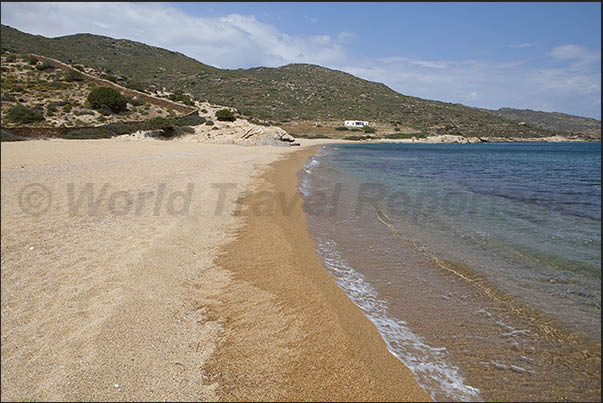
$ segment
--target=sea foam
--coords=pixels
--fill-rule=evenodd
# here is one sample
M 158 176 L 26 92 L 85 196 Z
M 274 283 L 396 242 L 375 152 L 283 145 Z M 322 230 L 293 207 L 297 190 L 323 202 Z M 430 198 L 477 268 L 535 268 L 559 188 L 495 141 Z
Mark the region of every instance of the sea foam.
M 369 320 L 376 326 L 387 345 L 390 352 L 404 363 L 413 373 L 419 384 L 430 393 L 433 400 L 455 400 L 468 401 L 480 399 L 480 391 L 466 383 L 458 368 L 450 360 L 447 350 L 443 347 L 431 347 L 409 329 L 404 321 L 393 317 L 389 314 L 387 303 L 379 298 L 377 291 L 366 279 L 362 274 L 354 270 L 340 255 L 333 240 L 327 240 L 318 238 L 318 252 L 330 272 L 334 275 L 337 285 L 344 290 L 356 305 L 360 307 Z

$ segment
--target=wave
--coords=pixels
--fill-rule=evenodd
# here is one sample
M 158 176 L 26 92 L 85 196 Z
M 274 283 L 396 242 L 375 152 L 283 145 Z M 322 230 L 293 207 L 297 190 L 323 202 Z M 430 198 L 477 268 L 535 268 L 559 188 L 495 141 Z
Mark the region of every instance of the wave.
M 407 327 L 406 322 L 389 315 L 387 303 L 379 298 L 376 290 L 366 279 L 362 274 L 354 270 L 340 255 L 333 240 L 318 239 L 318 252 L 330 272 L 334 275 L 336 283 L 364 313 L 378 329 L 390 352 L 406 365 L 413 373 L 419 384 L 430 393 L 433 399 L 470 401 L 480 399 L 480 389 L 467 385 L 458 367 L 451 363 L 446 348 L 442 347 L 432 347 L 427 344 Z

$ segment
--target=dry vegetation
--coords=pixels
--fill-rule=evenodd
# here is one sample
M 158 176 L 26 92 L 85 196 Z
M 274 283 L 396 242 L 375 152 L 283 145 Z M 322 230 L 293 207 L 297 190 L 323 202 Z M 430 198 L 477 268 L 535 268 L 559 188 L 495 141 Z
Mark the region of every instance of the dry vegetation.
M 22 123 L 10 121 L 8 111 L 16 105 L 21 105 L 42 114 L 44 120 L 28 123 L 29 126 L 56 127 L 94 126 L 103 124 L 120 122 L 139 121 L 158 116 L 165 117 L 175 115 L 174 111 L 133 97 L 128 97 L 127 110 L 117 114 L 103 109 L 93 109 L 86 98 L 95 85 L 84 75 L 75 76 L 60 66 L 23 55 L 11 54 L 2 54 L 1 99 L 2 117 L 1 122 L 3 127 L 18 126 Z M 88 72 L 95 73 L 90 68 Z

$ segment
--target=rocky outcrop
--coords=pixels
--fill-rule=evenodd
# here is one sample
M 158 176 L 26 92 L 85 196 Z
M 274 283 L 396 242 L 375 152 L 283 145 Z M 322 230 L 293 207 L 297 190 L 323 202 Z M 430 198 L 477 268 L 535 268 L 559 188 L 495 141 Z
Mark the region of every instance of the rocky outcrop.
M 209 104 L 211 103 L 197 103 L 198 110 L 207 111 L 201 114 L 214 123 L 209 125 L 206 123 L 192 127 L 192 133 L 187 134 L 175 137 L 172 141 L 186 142 L 197 142 L 219 144 L 260 145 L 286 146 L 295 145 L 295 138 L 279 127 L 275 126 L 264 126 L 251 123 L 244 119 L 238 119 L 233 122 L 218 121 L 215 115 L 216 111 L 225 108 L 224 106 Z M 115 139 L 136 141 L 139 140 L 150 140 L 156 137 L 151 131 L 139 131 L 131 134 L 115 137 Z

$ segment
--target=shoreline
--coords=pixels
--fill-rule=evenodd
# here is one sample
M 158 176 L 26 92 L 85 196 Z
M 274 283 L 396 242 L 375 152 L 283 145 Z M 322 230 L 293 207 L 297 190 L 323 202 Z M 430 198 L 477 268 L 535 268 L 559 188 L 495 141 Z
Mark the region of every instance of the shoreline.
M 375 294 L 383 297 L 393 317 L 401 319 L 430 346 L 446 348 L 454 364 L 459 365 L 467 384 L 480 389 L 482 400 L 554 400 L 561 396 L 566 399 L 593 399 L 600 390 L 600 339 L 590 339 L 522 300 L 514 297 L 512 289 L 497 288 L 494 276 L 488 281 L 475 270 L 480 268 L 479 262 L 462 255 L 447 255 L 446 250 L 454 250 L 453 244 L 438 242 L 438 237 L 420 236 L 426 228 L 403 219 L 383 203 L 379 208 L 371 209 L 361 218 L 359 213 L 353 214 L 355 191 L 338 199 L 338 219 L 309 215 L 312 232 L 320 242 L 320 252 L 340 284 L 349 284 L 350 295 L 361 302 L 365 287 L 360 287 L 354 270 L 363 274 L 367 284 L 375 288 L 375 293 L 367 292 L 367 311 L 379 315 L 387 311 L 376 307 Z M 338 146 L 333 156 L 319 158 L 305 177 L 308 182 L 308 202 L 322 207 L 321 194 L 331 192 L 333 183 L 342 183 L 346 189 L 357 189 L 358 181 L 387 181 L 385 176 L 368 176 L 360 169 L 383 169 L 376 154 L 362 153 L 356 158 L 352 146 L 347 151 Z M 397 336 L 389 327 L 381 331 L 395 340 Z M 386 154 L 382 157 L 388 164 L 393 154 Z M 413 161 L 416 153 L 403 156 Z M 569 385 L 564 384 L 566 379 L 573 380 Z M 392 166 L 398 168 L 402 165 L 394 162 Z M 386 213 L 397 219 L 391 221 Z M 576 384 L 584 385 L 584 392 Z M 430 359 L 416 361 L 435 362 Z
M 419 401 L 432 400 L 418 384 L 410 370 L 389 351 L 378 330 L 335 282 L 316 253 L 316 246 L 310 235 L 303 207 L 303 198 L 299 191 L 297 174 L 308 158 L 316 152 L 316 146 L 300 150 L 271 164 L 268 171 L 254 182 L 252 195 L 238 201 L 242 207 L 240 214 L 244 219 L 232 242 L 225 246 L 214 267 L 206 272 L 207 279 L 224 276 L 224 269 L 230 280 L 210 305 L 208 317 L 223 320 L 223 333 L 206 369 L 211 383 L 218 383 L 217 392 L 221 400 L 318 400 Z M 268 200 L 275 195 L 286 202 L 271 204 Z

